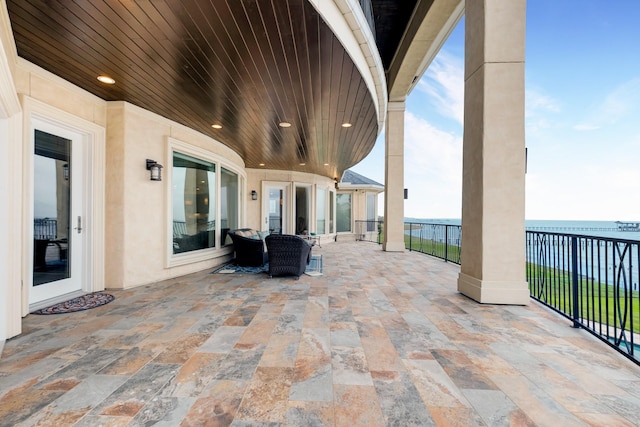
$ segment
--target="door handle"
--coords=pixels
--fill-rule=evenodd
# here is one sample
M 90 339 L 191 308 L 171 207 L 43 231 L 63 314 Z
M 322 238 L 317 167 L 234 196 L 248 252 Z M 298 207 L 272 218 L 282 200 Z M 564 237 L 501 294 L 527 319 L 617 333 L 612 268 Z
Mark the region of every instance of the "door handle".
M 73 228 L 78 231 L 76 232 L 79 234 L 80 234 L 82 230 L 82 223 L 81 216 L 77 216 L 77 227 Z

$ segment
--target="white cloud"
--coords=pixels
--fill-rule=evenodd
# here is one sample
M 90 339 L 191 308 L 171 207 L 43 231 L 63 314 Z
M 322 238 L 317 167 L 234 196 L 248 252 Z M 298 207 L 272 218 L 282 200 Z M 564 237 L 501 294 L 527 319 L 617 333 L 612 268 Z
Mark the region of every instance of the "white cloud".
M 586 123 L 582 123 L 574 126 L 573 129 L 577 131 L 588 131 L 600 129 L 600 126 L 598 125 Z
M 636 110 L 638 106 L 638 100 L 640 97 L 640 78 L 636 78 L 623 83 L 614 89 L 604 100 L 598 112 L 598 117 L 605 123 L 616 123 Z
M 525 103 L 525 116 L 532 116 L 537 114 L 540 112 L 551 112 L 556 113 L 562 111 L 557 100 L 550 96 L 545 94 L 538 90 L 533 88 L 526 88 Z
M 526 184 L 526 218 L 531 219 L 613 220 L 637 220 L 640 210 L 640 199 L 636 197 L 640 171 L 634 163 L 640 156 L 640 132 L 632 118 L 637 115 L 640 96 L 640 78 L 627 81 L 604 97 L 596 109 L 578 119 L 573 117 L 576 112 L 584 111 L 585 105 L 570 105 L 581 101 L 549 95 L 547 90 L 527 87 L 526 108 L 527 144 L 530 148 Z M 409 199 L 405 201 L 405 216 L 421 218 L 457 218 L 461 217 L 463 92 L 464 86 L 461 61 L 445 54 L 433 63 L 416 88 L 422 104 L 406 111 L 405 118 L 405 187 L 409 189 Z M 598 129 L 605 130 L 611 123 L 618 123 L 618 127 L 607 130 L 608 141 L 615 142 L 615 149 L 604 141 L 600 132 L 588 132 Z M 384 164 L 384 153 L 380 148 L 376 171 Z M 449 121 L 441 118 L 454 119 L 459 125 L 459 129 Z M 427 110 L 423 110 L 425 102 L 430 103 Z M 631 134 L 626 130 L 630 126 Z
M 631 142 L 615 149 L 608 145 L 599 143 L 559 144 L 553 153 L 543 148 L 530 152 L 528 172 L 526 176 L 526 218 L 531 219 L 603 220 L 640 219 L 640 198 L 636 197 L 640 175 L 636 159 L 640 157 L 640 144 Z M 595 135 L 593 139 L 600 140 Z
M 462 59 L 453 56 L 442 50 L 431 64 L 418 84 L 416 89 L 428 95 L 430 100 L 443 116 L 451 118 L 455 120 L 461 125 L 463 124 L 464 110 L 464 71 Z
M 525 118 L 526 128 L 528 132 L 537 132 L 543 129 L 547 129 L 552 128 L 554 123 L 550 117 L 557 116 L 561 111 L 560 105 L 557 100 L 537 89 L 527 87 L 525 97 Z
M 638 99 L 640 99 L 640 78 L 634 78 L 618 85 L 601 100 L 596 103 L 597 106 L 588 113 L 586 119 L 573 127 L 575 130 L 582 131 L 596 130 L 630 120 L 637 120 L 638 104 Z
M 632 168 L 613 170 L 604 167 L 594 168 L 590 165 L 584 166 L 574 165 L 570 170 L 564 169 L 557 169 L 546 173 L 528 174 L 526 180 L 526 219 L 560 219 L 583 220 L 637 220 L 640 210 L 640 199 L 633 196 L 637 191 L 637 184 L 640 180 L 640 171 Z
M 462 149 L 462 138 L 438 129 L 428 122 L 407 110 L 405 117 L 405 185 L 409 190 L 409 198 L 405 203 L 405 216 L 424 218 L 459 218 L 461 213 Z

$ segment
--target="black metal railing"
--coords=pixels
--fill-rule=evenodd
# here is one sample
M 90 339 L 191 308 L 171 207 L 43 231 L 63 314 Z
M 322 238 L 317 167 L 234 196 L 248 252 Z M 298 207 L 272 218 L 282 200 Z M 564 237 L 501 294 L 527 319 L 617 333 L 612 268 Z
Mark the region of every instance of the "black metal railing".
M 636 363 L 640 363 L 640 241 L 571 234 L 531 231 L 526 231 L 526 276 L 532 298 L 551 308 L 571 320 L 574 326 L 585 329 L 623 354 Z M 425 253 L 460 265 L 461 225 L 405 222 L 405 245 L 408 250 Z M 356 221 L 357 240 L 383 243 L 383 222 L 367 221 Z
M 427 254 L 456 264 L 460 264 L 461 244 L 461 237 L 462 231 L 460 225 L 425 223 L 404 222 L 405 234 L 405 247 L 411 251 L 415 251 Z
M 282 217 L 269 217 L 269 232 L 272 234 L 281 234 L 282 232 Z
M 383 222 L 379 221 L 355 220 L 355 230 L 356 240 L 361 241 L 366 241 L 381 244 L 382 240 Z
M 53 218 L 34 218 L 34 239 L 41 240 L 57 240 L 57 219 Z
M 190 234 L 187 229 L 187 225 L 185 221 L 173 221 L 173 238 L 180 237 L 191 235 Z M 206 225 L 206 230 L 197 230 L 200 231 L 215 231 L 215 221 L 209 221 Z
M 460 264 L 461 232 L 461 225 L 425 223 L 404 222 L 405 248 L 411 251 L 416 251 L 440 258 L 446 261 Z M 383 239 L 383 221 L 373 221 L 355 220 L 355 227 L 356 240 L 373 242 L 381 244 Z
M 557 233 L 526 231 L 526 274 L 529 285 L 531 297 L 570 319 L 575 327 L 584 328 L 640 365 L 640 305 L 638 285 L 640 281 L 640 241 Z

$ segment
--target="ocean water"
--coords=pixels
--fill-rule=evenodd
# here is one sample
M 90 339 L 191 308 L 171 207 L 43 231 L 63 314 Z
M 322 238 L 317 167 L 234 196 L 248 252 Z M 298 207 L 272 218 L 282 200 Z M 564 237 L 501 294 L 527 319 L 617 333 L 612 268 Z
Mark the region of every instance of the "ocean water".
M 562 221 L 540 220 L 527 220 L 525 224 L 526 230 L 544 232 L 610 238 L 631 242 L 630 246 L 623 242 L 614 250 L 611 241 L 593 241 L 594 248 L 600 247 L 601 251 L 598 256 L 591 253 L 583 246 L 580 256 L 581 271 L 588 271 L 592 274 L 597 276 L 601 282 L 608 283 L 612 285 L 625 283 L 633 290 L 638 291 L 640 279 L 638 271 L 639 260 L 638 247 L 640 240 L 640 232 L 632 231 L 619 231 L 618 226 L 615 221 Z M 406 229 L 405 233 L 414 237 L 444 242 L 444 233 L 441 227 L 433 227 L 429 225 L 419 227 L 415 226 Z M 423 219 L 407 218 L 404 222 L 431 224 L 454 225 L 460 225 L 461 221 L 457 219 Z M 457 228 L 449 229 L 447 238 L 450 245 L 461 245 L 460 233 Z M 561 246 L 549 246 L 548 251 L 561 250 Z M 550 257 L 553 259 L 559 259 L 559 253 Z M 590 245 L 593 243 L 586 243 L 583 245 Z M 594 267 L 590 267 L 593 263 Z
M 640 232 L 636 231 L 618 231 L 618 224 L 614 221 L 583 221 L 555 220 L 525 220 L 526 231 L 539 231 L 602 237 L 640 241 Z M 457 225 L 461 224 L 461 219 L 428 219 L 406 218 L 404 222 Z

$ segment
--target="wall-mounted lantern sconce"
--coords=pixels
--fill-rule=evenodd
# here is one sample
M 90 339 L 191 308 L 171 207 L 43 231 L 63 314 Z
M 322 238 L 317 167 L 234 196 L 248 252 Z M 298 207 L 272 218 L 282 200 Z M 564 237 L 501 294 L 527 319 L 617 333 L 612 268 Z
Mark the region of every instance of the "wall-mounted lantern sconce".
M 404 190 L 404 198 L 405 200 L 408 199 L 408 190 L 406 187 Z
M 153 181 L 161 181 L 162 179 L 161 174 L 161 170 L 163 167 L 162 165 L 158 163 L 154 160 L 146 159 L 146 169 L 150 171 L 150 180 Z
M 64 180 L 69 180 L 70 176 L 69 166 L 67 162 L 66 164 L 63 164 L 62 168 L 63 176 Z
M 258 199 L 258 195 L 256 191 L 254 190 L 252 190 L 251 193 L 251 200 L 256 200 Z

